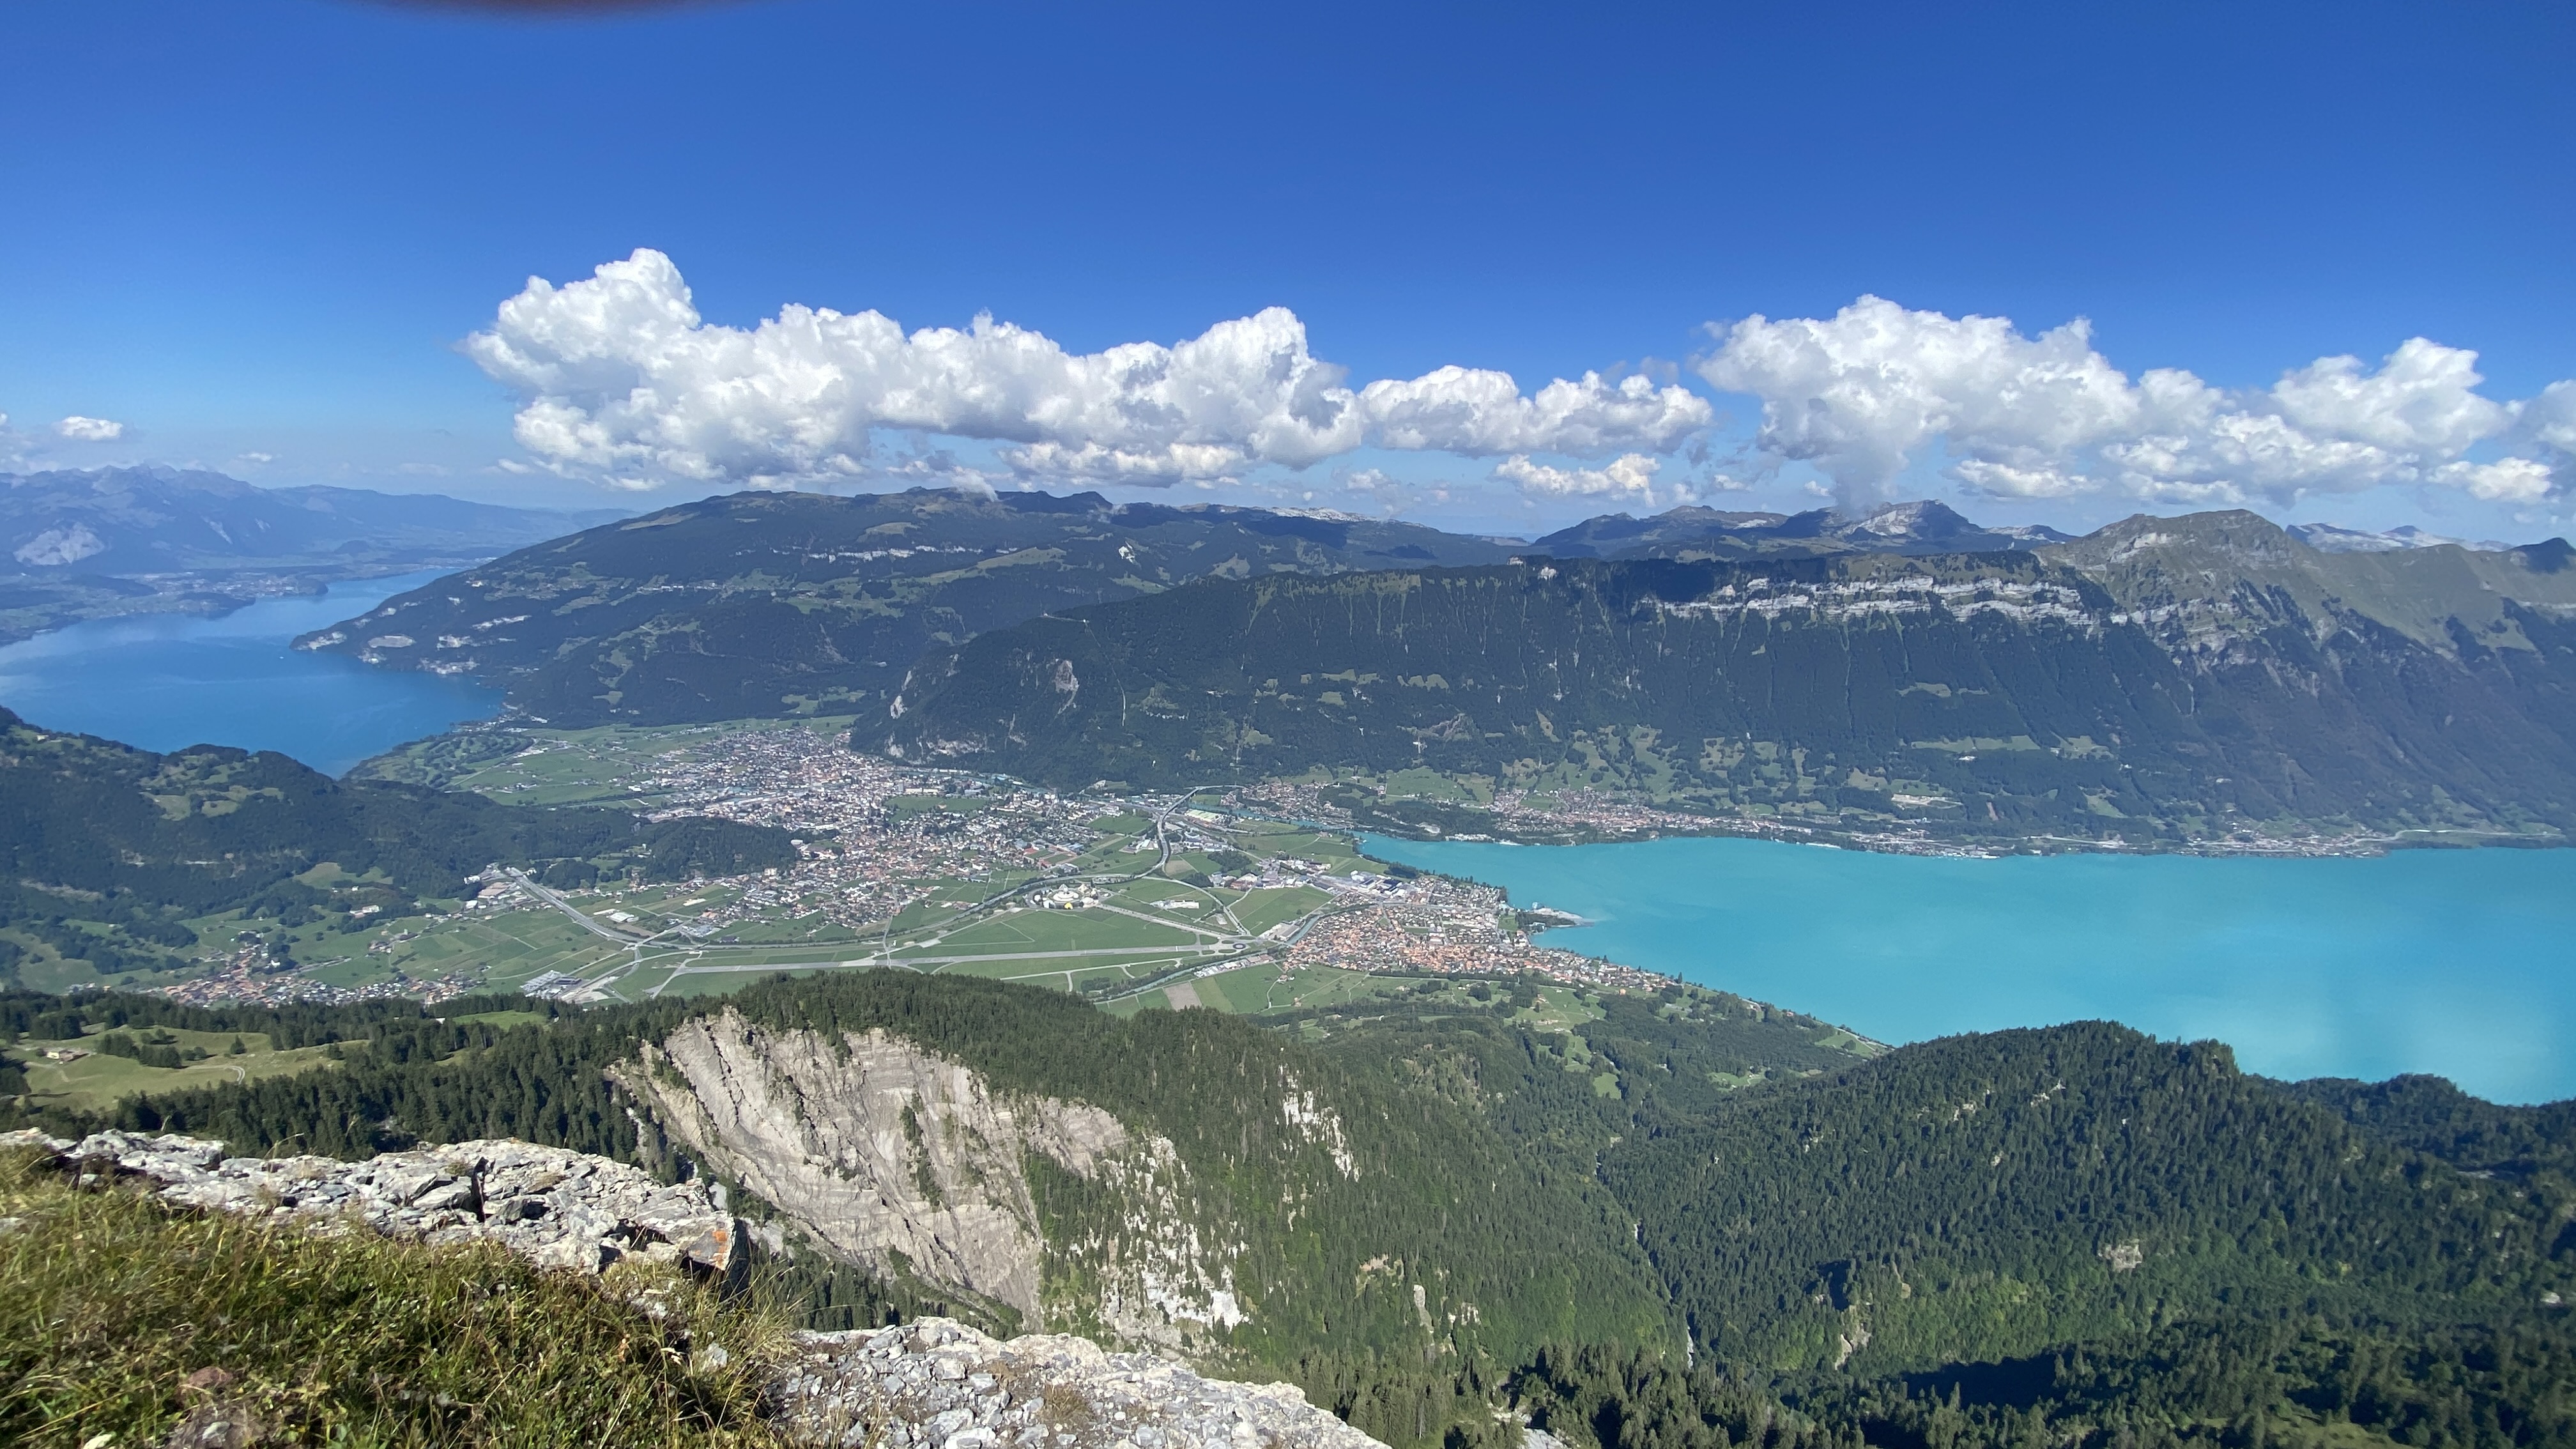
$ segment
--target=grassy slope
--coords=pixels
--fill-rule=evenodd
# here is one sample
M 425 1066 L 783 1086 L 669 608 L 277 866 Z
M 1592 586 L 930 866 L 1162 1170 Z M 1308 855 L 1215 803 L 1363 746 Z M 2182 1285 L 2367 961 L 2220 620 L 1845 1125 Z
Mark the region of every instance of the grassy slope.
M 363 1235 L 323 1236 L 224 1215 L 176 1214 L 126 1189 L 79 1190 L 24 1150 L 0 1156 L 0 1347 L 0 1440 L 33 1446 L 151 1443 L 219 1419 L 260 1428 L 260 1443 L 755 1445 L 775 1442 L 756 1414 L 758 1362 L 781 1341 L 775 1321 L 674 1279 L 621 1281 L 619 1287 L 659 1287 L 671 1312 L 659 1323 L 579 1276 L 541 1273 L 494 1247 L 437 1251 Z M 699 1369 L 691 1344 L 726 1344 L 729 1364 Z

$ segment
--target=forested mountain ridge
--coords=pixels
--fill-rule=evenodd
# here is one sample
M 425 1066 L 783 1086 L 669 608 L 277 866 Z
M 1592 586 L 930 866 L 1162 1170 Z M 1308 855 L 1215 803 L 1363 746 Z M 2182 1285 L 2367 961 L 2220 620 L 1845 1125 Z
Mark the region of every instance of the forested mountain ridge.
M 2120 524 L 2079 543 L 2015 554 L 1681 562 L 1525 559 L 1515 566 L 1206 582 L 1169 594 L 1039 618 L 923 658 L 887 724 L 856 743 L 1076 786 L 1103 779 L 1143 785 L 1422 765 L 1518 788 L 1626 788 L 1705 810 L 1868 826 L 1903 820 L 1967 835 L 2112 834 L 2147 843 L 2283 828 L 2536 830 L 2551 839 L 2576 821 L 2576 578 L 2563 543 L 2487 556 L 2446 548 L 2401 555 L 2319 555 L 2250 514 Z
M 1695 1121 L 1668 1121 L 1608 1154 L 1602 1167 L 1703 1341 L 1722 1354 L 1783 1364 L 1863 1362 L 1892 1369 L 2030 1353 L 2057 1341 L 2146 1329 L 2164 1315 L 2316 1309 L 2409 1322 L 2508 1316 L 2576 1295 L 2576 1183 L 2555 1171 L 2514 1184 L 2480 1177 L 2395 1145 L 2237 1070 L 2224 1046 L 2163 1044 L 2107 1023 L 1946 1039 L 1903 1049 L 1871 1064 L 1729 1100 Z
M 386 667 L 473 674 L 507 688 L 514 706 L 551 724 L 654 723 L 880 710 L 920 651 L 1063 607 L 1148 594 L 1200 576 L 1501 561 L 1512 548 L 1415 525 L 1216 506 L 1110 505 L 1097 494 L 984 496 L 925 489 L 848 497 L 754 491 L 702 500 L 538 545 L 386 601 L 376 611 L 302 640 Z
M 670 1109 L 683 1093 L 719 1111 L 735 1095 L 687 1061 L 686 1037 L 724 1024 L 780 1068 L 885 1071 L 896 1042 L 949 1077 L 879 1076 L 886 1130 L 833 1137 L 823 1098 L 784 1095 L 812 1134 L 776 1162 L 812 1159 L 850 1206 L 826 1219 L 804 1204 L 752 1204 L 795 1242 L 787 1284 L 843 1318 L 938 1307 L 1010 1326 L 1009 1306 L 948 1281 L 933 1258 L 824 1259 L 815 1245 L 886 1216 L 950 1232 L 1019 1181 L 1048 1258 L 1039 1322 L 1118 1337 L 1102 1289 L 1160 1285 L 1126 1305 L 1167 1348 L 1238 1369 L 1286 1373 L 1390 1443 L 1470 1445 L 1506 1393 L 1562 1437 L 1611 1449 L 1734 1443 L 1785 1397 L 1806 1419 L 1877 1443 L 2024 1442 L 2041 1414 L 2057 1443 L 2113 1425 L 2236 1446 L 2337 1415 L 2428 1446 L 2565 1443 L 2576 1409 L 2549 1396 L 2576 1363 L 2562 1303 L 2576 1292 L 2576 1185 L 2556 1166 L 2506 1180 L 2413 1150 L 2290 1087 L 2239 1074 L 2223 1047 L 2160 1043 L 2104 1023 L 1946 1039 L 1863 1060 L 1815 1054 L 1814 1026 L 1680 985 L 1657 996 L 1605 996 L 1576 1034 L 1531 1028 L 1508 981 L 1479 1008 L 1453 991 L 1254 1024 L 1195 1010 L 1116 1021 L 1055 993 L 967 980 L 870 973 L 757 986 L 730 1000 L 603 1009 L 517 1030 L 372 1012 L 346 1028 L 343 1066 L 118 1107 L 120 1124 L 222 1136 L 242 1151 L 321 1150 L 356 1157 L 399 1142 L 508 1135 L 755 1181 L 692 1147 Z M 61 1030 L 62 1014 L 312 1036 L 315 1028 L 118 997 L 0 999 L 0 1028 Z M 2568 1150 L 2564 1112 L 2478 1106 L 2488 1132 Z M 1181 1258 L 1230 1278 L 1236 1321 L 1177 1271 Z
M 1593 1188 L 1536 1173 L 1481 1116 L 1366 1063 L 1341 1060 L 1235 1018 L 1198 1010 L 1116 1019 L 1061 993 L 977 980 L 870 971 L 753 987 L 727 999 L 601 1009 L 512 1033 L 464 1022 L 367 1020 L 340 1069 L 120 1105 L 122 1121 L 219 1137 L 234 1145 L 366 1156 L 386 1143 L 512 1136 L 677 1170 L 720 1171 L 786 1237 L 789 1277 L 825 1324 L 876 1323 L 886 1311 L 947 1311 L 1007 1330 L 1068 1329 L 1169 1348 L 1240 1372 L 1291 1373 L 1320 1401 L 1411 1426 L 1396 1438 L 1436 1444 L 1462 1413 L 1491 1426 L 1467 1381 L 1494 1382 L 1549 1341 L 1666 1343 L 1670 1323 L 1644 1258 Z M 701 1071 L 687 1039 L 712 1029 L 757 1046 L 732 1062 L 806 1090 L 769 1099 L 780 1115 L 732 1128 L 728 1146 L 707 1154 L 674 1109 L 731 1111 L 732 1087 Z M 1004 1269 L 1036 1239 L 1036 1301 L 1014 1300 Z M 749 1173 L 737 1153 L 767 1130 L 796 1144 Z M 156 1002 L 122 1019 L 219 1019 Z M 763 1205 L 751 1194 L 785 1182 L 801 1195 Z M 26 1001 L 18 1021 L 59 1015 L 61 1004 Z M 73 1008 L 109 1012 L 128 997 Z
M 454 896 L 467 876 L 494 862 L 522 865 L 619 857 L 652 872 L 756 869 L 796 858 L 784 831 L 693 817 L 652 823 L 622 812 L 592 809 L 543 810 L 502 805 L 476 795 L 379 782 L 336 781 L 283 755 L 207 745 L 161 755 L 89 736 L 41 730 L 0 708 L 0 979 L 32 950 L 88 961 L 102 974 L 168 968 L 171 956 L 200 944 L 187 919 L 228 911 L 299 920 L 329 911 L 404 914 L 426 896 Z

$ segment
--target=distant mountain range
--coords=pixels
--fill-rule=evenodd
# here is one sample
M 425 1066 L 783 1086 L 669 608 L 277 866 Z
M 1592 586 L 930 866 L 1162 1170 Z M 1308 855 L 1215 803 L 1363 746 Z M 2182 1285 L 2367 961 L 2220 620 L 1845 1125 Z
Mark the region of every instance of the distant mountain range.
M 1857 517 L 1822 509 L 1791 515 L 1763 512 L 1729 512 L 1687 505 L 1641 520 L 1622 513 L 1598 516 L 1530 543 L 1529 551 L 1559 558 L 1670 558 L 1686 560 L 1818 556 L 1845 553 L 1892 553 L 1912 555 L 2026 550 L 2071 537 L 2047 526 L 1981 527 L 1934 500 L 1889 505 Z
M 255 597 L 310 590 L 334 579 L 475 562 L 503 551 L 624 516 L 622 510 L 563 511 L 513 508 L 433 495 L 400 495 L 331 487 L 261 488 L 212 472 L 160 467 L 0 475 L 0 641 L 102 614 L 168 610 L 219 611 Z
M 1158 592 L 1200 577 L 1502 562 L 1522 547 L 1408 524 L 1217 506 L 1112 505 L 1097 494 L 973 496 L 943 489 L 848 497 L 752 492 L 701 500 L 527 549 L 387 601 L 375 611 L 300 641 L 390 667 L 470 674 L 507 687 L 514 706 L 551 724 L 672 723 L 816 712 L 882 714 L 920 652 L 1059 609 Z
M 1848 831 L 1919 827 L 1952 834 L 2124 836 L 2144 843 L 2317 829 L 2540 833 L 2576 828 L 2576 574 L 2565 542 L 2480 551 L 2414 534 L 2292 533 L 2247 512 L 2131 519 L 2075 540 L 2045 529 L 1983 529 L 1936 502 L 1900 505 L 1860 517 L 1676 510 L 1648 519 L 1606 516 L 1525 544 L 1342 516 L 926 491 L 850 498 L 754 493 L 707 499 L 532 547 L 420 589 L 302 642 L 392 667 L 474 675 L 505 686 L 523 714 L 560 726 L 673 723 L 803 713 L 859 715 L 858 744 L 1077 786 L 1104 779 L 1142 785 L 1422 764 L 1532 790 L 1601 787 L 1724 815 L 1770 815 Z
M 2489 554 L 2446 548 L 2327 555 L 2248 512 L 2134 519 L 2068 543 L 2009 553 L 1696 560 L 1524 560 L 1507 566 L 1205 582 L 1161 595 L 1033 619 L 923 659 L 873 743 L 918 760 L 971 764 L 1060 785 L 1162 785 L 1420 765 L 1528 791 L 1603 789 L 1650 795 L 1684 808 L 1862 832 L 1912 822 L 1953 834 L 2115 836 L 2142 843 L 2339 828 L 2559 833 L 2576 827 L 2576 564 L 2565 541 Z
M 2495 541 L 2470 541 L 2431 533 L 2411 525 L 2402 526 L 2382 532 L 2370 532 L 2321 523 L 2292 525 L 2287 531 L 2318 551 L 2340 553 L 2363 552 L 2386 552 L 2407 549 L 2453 546 L 2479 551 L 2502 551 L 2511 546 Z

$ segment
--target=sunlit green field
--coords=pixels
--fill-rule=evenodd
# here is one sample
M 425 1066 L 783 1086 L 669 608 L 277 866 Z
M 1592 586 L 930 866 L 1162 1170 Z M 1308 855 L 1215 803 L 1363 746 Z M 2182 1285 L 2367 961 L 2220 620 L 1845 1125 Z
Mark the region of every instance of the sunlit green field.
M 92 1112 L 138 1092 L 161 1093 L 295 1073 L 327 1064 L 326 1048 L 318 1046 L 285 1051 L 274 1050 L 266 1033 L 240 1033 L 244 1053 L 229 1054 L 236 1034 L 160 1029 L 180 1052 L 193 1047 L 210 1053 L 206 1059 L 174 1068 L 147 1066 L 136 1060 L 98 1051 L 103 1029 L 77 1041 L 26 1040 L 11 1047 L 11 1055 L 24 1063 L 29 1089 L 39 1104 Z M 92 1054 L 67 1063 L 45 1060 L 46 1049 L 66 1047 L 88 1050 Z M 142 1036 L 145 1029 L 133 1029 L 127 1035 Z

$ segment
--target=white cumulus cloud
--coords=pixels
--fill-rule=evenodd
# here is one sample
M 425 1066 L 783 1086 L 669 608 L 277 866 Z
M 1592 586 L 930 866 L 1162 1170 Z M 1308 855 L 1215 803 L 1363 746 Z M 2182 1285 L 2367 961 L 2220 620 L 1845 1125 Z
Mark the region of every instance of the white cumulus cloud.
M 122 422 L 76 415 L 61 418 L 53 427 L 57 435 L 67 440 L 81 442 L 109 442 L 121 438 L 127 430 Z
M 520 393 L 517 441 L 553 468 L 635 486 L 667 479 L 764 483 L 866 477 L 876 429 L 905 430 L 1001 443 L 1003 460 L 1023 474 L 1149 485 L 1227 477 L 1260 463 L 1301 467 L 1368 445 L 1489 455 L 1526 450 L 1596 455 L 1627 449 L 1667 450 L 1714 418 L 1708 403 L 1685 389 L 1635 378 L 1559 380 L 1526 397 L 1508 375 L 1447 367 L 1418 379 L 1347 386 L 1345 370 L 1312 355 L 1302 321 L 1283 307 L 1224 322 L 1173 346 L 1137 342 L 1077 355 L 1037 332 L 980 316 L 968 327 L 906 331 L 884 315 L 791 305 L 751 329 L 705 324 L 670 258 L 647 248 L 562 287 L 534 277 L 464 349 L 487 373 Z
M 1953 477 L 1987 494 L 2033 498 L 2111 491 L 2156 501 L 2206 505 L 2356 491 L 2391 484 L 2454 488 L 2484 500 L 2531 504 L 2553 496 L 2576 425 L 2576 388 L 2561 382 L 2528 404 L 2483 396 L 2474 353 L 2416 337 L 2371 368 L 2355 357 L 2328 357 L 2287 373 L 2268 390 L 2222 390 L 2181 369 L 2150 370 L 2133 380 L 2095 350 L 2083 320 L 2027 337 L 2007 319 L 1916 311 L 1867 295 L 1830 318 L 1750 319 L 1713 330 L 1719 345 L 1696 366 L 1715 388 L 1757 396 L 1764 407 L 1758 446 L 1777 457 L 1809 462 L 1832 479 L 1846 507 L 1883 499 L 1903 467 L 1936 444 L 1947 452 Z
M 1633 453 L 1620 456 L 1599 469 L 1561 468 L 1535 462 L 1525 455 L 1514 455 L 1495 467 L 1494 477 L 1515 484 L 1527 496 L 1551 499 L 1605 497 L 1652 507 L 1662 500 L 1678 500 L 1688 496 L 1688 490 L 1676 487 L 1659 491 L 1655 483 L 1661 461 L 1645 454 Z

